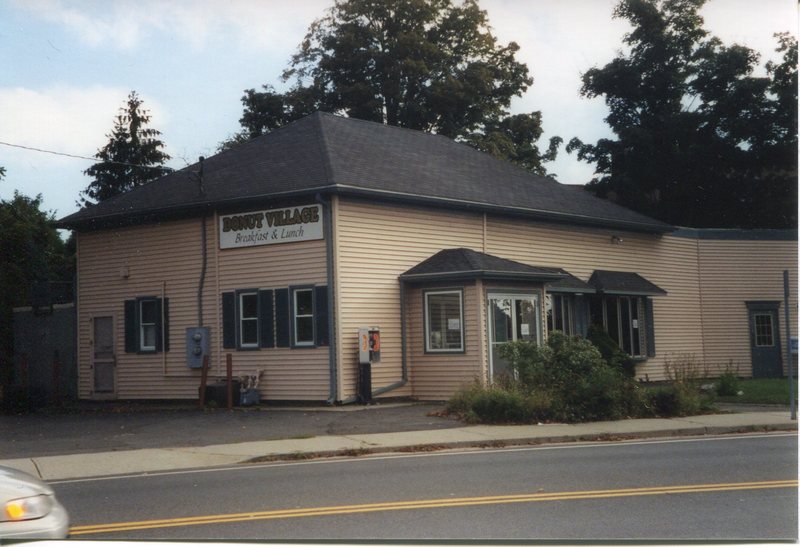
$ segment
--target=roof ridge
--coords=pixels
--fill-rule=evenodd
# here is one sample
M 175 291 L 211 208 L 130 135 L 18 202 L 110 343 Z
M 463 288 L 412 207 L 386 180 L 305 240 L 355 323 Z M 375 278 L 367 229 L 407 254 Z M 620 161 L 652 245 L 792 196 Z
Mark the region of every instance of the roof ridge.
M 334 177 L 333 172 L 334 170 L 331 158 L 330 146 L 324 124 L 322 121 L 323 117 L 337 117 L 332 114 L 326 112 L 318 111 L 311 115 L 316 122 L 319 130 L 319 134 L 318 143 L 322 157 L 323 165 L 328 183 L 335 186 L 337 183 Z
M 473 268 L 478 269 L 482 269 L 481 267 L 482 265 L 477 262 L 475 253 L 479 253 L 470 248 L 462 247 L 458 249 L 469 265 Z

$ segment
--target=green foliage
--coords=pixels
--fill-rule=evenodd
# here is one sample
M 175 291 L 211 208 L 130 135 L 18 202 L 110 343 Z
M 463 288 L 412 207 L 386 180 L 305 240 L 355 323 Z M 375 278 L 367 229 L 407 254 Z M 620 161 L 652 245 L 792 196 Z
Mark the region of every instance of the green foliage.
M 725 371 L 717 380 L 715 386 L 715 391 L 718 396 L 736 396 L 740 389 L 739 380 L 735 373 L 731 371 Z
M 689 384 L 681 383 L 672 383 L 672 384 L 652 389 L 648 392 L 652 409 L 656 416 L 662 417 L 695 415 L 701 412 L 704 406 L 702 398 L 698 391 Z
M 162 165 L 171 157 L 163 152 L 164 144 L 159 138 L 160 131 L 147 127 L 151 117 L 147 110 L 142 109 L 142 102 L 133 90 L 116 118 L 112 132 L 108 137 L 110 141 L 94 155 L 100 161 L 87 169 L 84 173 L 94 179 L 81 194 L 80 201 L 81 206 L 90 206 L 132 189 L 172 171 Z
M 507 158 L 536 173 L 544 174 L 542 163 L 554 158 L 560 139 L 553 138 L 545 155 L 540 153 L 536 144 L 542 133 L 540 112 L 508 116 L 511 98 L 522 95 L 533 82 L 526 65 L 516 60 L 517 43 L 499 44 L 490 31 L 486 13 L 472 0 L 456 5 L 450 0 L 340 0 L 321 18 L 313 22 L 282 78 L 294 85 L 282 94 L 267 84 L 261 92 L 250 88 L 242 98 L 244 110 L 240 123 L 249 137 L 258 136 L 318 110 L 344 114 L 351 117 L 440 134 L 463 141 L 501 158 Z M 234 141 L 227 141 L 220 146 L 227 147 Z
M 753 379 L 738 379 L 738 390 L 736 394 L 728 396 L 717 394 L 717 401 L 722 402 L 755 404 L 777 404 L 788 405 L 790 400 L 790 386 L 787 378 L 767 378 Z M 795 397 L 799 393 L 798 388 L 797 381 L 795 378 Z M 738 395 L 739 390 L 742 394 Z
M 0 200 L 0 254 L 3 258 L 0 262 L 0 384 L 9 382 L 9 368 L 1 364 L 11 362 L 13 333 L 12 326 L 12 307 L 30 305 L 31 289 L 35 283 L 58 280 L 72 281 L 74 266 L 74 250 L 70 254 L 54 226 L 54 213 L 40 210 L 42 199 L 41 194 L 32 199 L 16 192 L 12 200 Z
M 456 392 L 448 402 L 446 408 L 446 412 L 461 415 L 468 423 L 527 423 L 543 421 L 547 420 L 552 412 L 552 400 L 548 393 L 541 390 L 527 392 L 515 386 L 505 385 L 496 385 L 485 387 L 478 382 L 474 382 Z
M 708 35 L 699 12 L 706 0 L 620 0 L 613 17 L 627 20 L 633 27 L 623 40 L 628 48 L 603 67 L 589 69 L 583 76 L 582 95 L 591 98 L 604 96 L 610 112 L 606 120 L 616 137 L 587 144 L 574 137 L 566 148 L 568 152 L 577 151 L 579 159 L 595 164 L 595 176 L 586 189 L 633 209 L 677 225 L 698 227 L 793 228 L 797 223 L 797 41 L 787 33 L 777 35 L 782 62 L 766 64 L 767 76 L 756 76 L 759 54 L 740 45 L 725 46 L 719 39 Z
M 635 378 L 635 361 L 630 355 L 624 352 L 601 325 L 591 325 L 588 329 L 587 338 L 600 352 L 604 360 L 613 368 L 620 371 L 629 378 Z
M 702 379 L 708 375 L 703 373 L 693 354 L 674 354 L 665 358 L 664 372 L 670 383 L 654 388 L 650 388 L 648 392 L 653 412 L 658 416 L 666 417 L 694 415 L 712 409 L 712 399 L 702 394 L 701 387 Z
M 557 421 L 572 422 L 612 419 L 641 415 L 647 412 L 647 402 L 637 384 L 604 361 L 599 351 L 588 341 L 578 337 L 569 337 L 560 333 L 553 333 L 545 346 L 522 341 L 505 344 L 501 349 L 501 355 L 509 361 L 515 377 L 486 388 L 476 384 L 462 390 L 449 402 L 448 409 L 474 421 L 495 422 Z

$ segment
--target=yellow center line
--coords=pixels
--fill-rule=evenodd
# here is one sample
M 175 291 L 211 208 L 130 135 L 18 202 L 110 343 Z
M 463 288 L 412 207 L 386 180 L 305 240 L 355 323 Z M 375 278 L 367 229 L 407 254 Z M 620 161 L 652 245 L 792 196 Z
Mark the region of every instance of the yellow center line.
M 682 494 L 725 491 L 784 488 L 798 488 L 798 479 L 791 480 L 706 484 L 564 492 L 544 493 L 540 492 L 527 494 L 420 500 L 277 510 L 215 515 L 79 526 L 70 529 L 71 536 L 172 527 L 227 523 L 247 521 L 294 518 L 388 511 L 472 506 L 480 505 L 575 500 L 672 494 Z

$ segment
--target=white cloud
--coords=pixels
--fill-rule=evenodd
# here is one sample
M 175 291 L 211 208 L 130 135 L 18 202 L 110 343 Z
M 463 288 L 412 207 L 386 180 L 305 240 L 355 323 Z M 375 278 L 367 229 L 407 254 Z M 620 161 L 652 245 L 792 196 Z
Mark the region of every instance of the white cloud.
M 57 85 L 43 89 L 0 88 L 0 142 L 88 157 L 92 157 L 107 141 L 106 135 L 111 132 L 115 118 L 130 90 L 124 88 L 97 86 L 85 88 Z M 9 199 L 15 189 L 29 196 L 44 193 L 44 209 L 57 209 L 61 215 L 75 210 L 74 202 L 90 180 L 81 173 L 93 163 L 90 161 L 0 145 L 0 164 L 7 169 L 7 176 L 0 184 L 0 198 Z M 152 116 L 151 126 L 164 130 L 169 121 L 162 106 L 147 96 L 140 96 Z
M 115 87 L 95 86 L 85 88 L 57 85 L 44 89 L 36 90 L 19 87 L 11 88 L 0 88 L 0 116 L 3 120 L 0 135 L 3 141 L 21 145 L 49 149 L 77 155 L 93 155 L 104 143 L 113 126 L 114 119 L 130 90 Z M 145 107 L 153 117 L 153 126 L 162 128 L 167 120 L 164 109 L 156 102 L 147 97 L 142 97 Z
M 240 0 L 173 0 L 166 2 L 159 0 L 120 0 L 109 2 L 75 4 L 64 0 L 18 0 L 17 7 L 32 12 L 41 18 L 64 26 L 85 43 L 94 47 L 113 47 L 121 49 L 131 49 L 138 46 L 154 32 L 166 33 L 176 36 L 196 49 L 200 49 L 218 36 L 234 37 L 240 48 L 270 49 L 276 46 L 283 47 L 289 41 L 294 48 L 312 20 L 322 15 L 331 2 L 327 0 L 304 0 L 299 2 Z

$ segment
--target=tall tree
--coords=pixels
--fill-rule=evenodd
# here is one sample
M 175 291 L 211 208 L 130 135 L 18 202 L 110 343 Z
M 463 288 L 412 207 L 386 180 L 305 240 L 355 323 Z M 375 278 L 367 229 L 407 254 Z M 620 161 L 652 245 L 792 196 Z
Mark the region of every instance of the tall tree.
M 726 46 L 705 30 L 699 11 L 706 0 L 622 0 L 614 10 L 614 17 L 628 20 L 634 29 L 623 37 L 627 49 L 602 68 L 592 68 L 583 75 L 582 94 L 587 97 L 604 97 L 610 111 L 605 120 L 616 136 L 587 144 L 574 137 L 567 147 L 568 152 L 578 151 L 578 158 L 595 164 L 595 177 L 586 187 L 594 193 L 673 224 L 698 227 L 791 227 L 796 225 L 796 120 L 794 128 L 794 154 L 782 145 L 790 135 L 789 121 L 782 116 L 780 101 L 797 103 L 797 87 L 791 88 L 791 72 L 796 80 L 796 63 L 791 66 L 791 54 L 796 59 L 796 43 L 784 35 L 781 44 L 786 60 L 779 65 L 768 65 L 769 75 L 760 78 L 753 73 L 759 61 L 758 53 L 739 45 Z M 794 177 L 786 176 L 793 166 Z
M 109 142 L 94 155 L 100 161 L 87 169 L 84 173 L 94 179 L 81 194 L 80 205 L 91 205 L 132 189 L 171 171 L 171 169 L 162 165 L 171 158 L 163 151 L 164 143 L 159 139 L 161 132 L 148 126 L 151 116 L 142 106 L 142 101 L 133 90 L 115 118 L 113 131 L 108 136 Z
M 541 155 L 536 144 L 542 133 L 540 112 L 510 116 L 508 110 L 512 97 L 521 96 L 533 82 L 526 65 L 516 60 L 517 43 L 499 44 L 491 32 L 486 13 L 472 0 L 457 4 L 447 0 L 337 0 L 324 17 L 314 21 L 282 78 L 293 85 L 286 93 L 280 93 L 267 84 L 260 92 L 249 88 L 243 97 L 242 133 L 222 145 L 226 146 L 245 136 L 252 138 L 318 110 L 340 113 L 351 117 L 440 134 L 463 141 L 499 157 L 510 159 L 537 173 L 545 173 L 542 163 L 553 157 L 560 139 L 554 138 L 548 151 Z
M 12 200 L 0 200 L 0 269 L 0 383 L 8 383 L 11 369 L 10 365 L 13 352 L 12 309 L 16 306 L 31 305 L 31 290 L 36 282 L 71 281 L 74 270 L 74 262 L 54 226 L 54 213 L 41 210 L 42 195 L 31 198 L 15 192 Z

